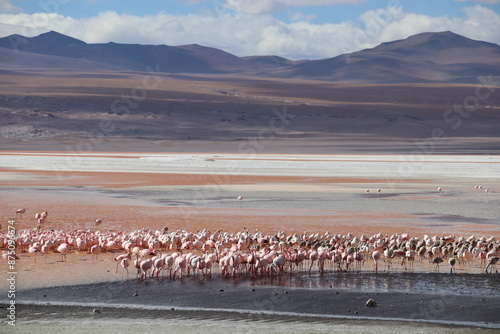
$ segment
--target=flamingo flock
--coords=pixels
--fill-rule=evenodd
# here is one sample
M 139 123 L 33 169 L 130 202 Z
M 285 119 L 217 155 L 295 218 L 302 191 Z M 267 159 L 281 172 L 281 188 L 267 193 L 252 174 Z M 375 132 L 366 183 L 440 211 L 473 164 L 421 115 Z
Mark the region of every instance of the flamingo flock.
M 69 254 L 78 252 L 92 254 L 92 261 L 96 261 L 101 253 L 124 253 L 114 257 L 117 273 L 121 266 L 123 273 L 129 273 L 129 267 L 133 264 L 141 278 L 166 276 L 173 279 L 183 279 L 186 275 L 209 279 L 215 269 L 224 278 L 253 277 L 267 277 L 275 275 L 318 272 L 322 274 L 328 271 L 360 271 L 366 266 L 364 270 L 377 273 L 382 269 L 389 271 L 401 269 L 411 271 L 416 261 L 437 271 L 446 260 L 450 267 L 450 273 L 456 272 L 456 266 L 466 267 L 478 261 L 487 273 L 492 273 L 499 259 L 500 243 L 495 238 L 475 237 L 437 236 L 410 237 L 408 233 L 388 235 L 380 234 L 355 236 L 350 233 L 344 235 L 338 234 L 300 233 L 286 234 L 283 230 L 271 235 L 245 229 L 237 233 L 231 233 L 220 230 L 212 232 L 205 228 L 194 233 L 181 230 L 170 232 L 165 228 L 158 230 L 141 229 L 127 233 L 122 231 L 76 230 L 68 232 L 37 228 L 20 230 L 17 235 L 17 254 L 30 253 L 40 254 L 47 259 L 49 253 L 59 254 L 59 261 L 64 262 Z M 0 232 L 0 249 L 7 247 L 7 235 Z

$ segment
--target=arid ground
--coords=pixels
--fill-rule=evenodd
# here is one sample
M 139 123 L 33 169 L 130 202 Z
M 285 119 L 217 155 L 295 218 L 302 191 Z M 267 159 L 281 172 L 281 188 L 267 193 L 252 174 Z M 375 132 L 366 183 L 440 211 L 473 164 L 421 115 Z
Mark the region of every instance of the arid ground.
M 454 154 L 497 154 L 500 140 L 500 101 L 498 87 L 487 77 L 475 84 L 409 84 L 387 85 L 351 85 L 320 81 L 271 79 L 232 76 L 170 75 L 153 72 L 139 73 L 95 72 L 3 70 L 0 84 L 0 144 L 3 149 L 82 152 L 105 151 L 281 153 L 351 154 L 355 153 Z

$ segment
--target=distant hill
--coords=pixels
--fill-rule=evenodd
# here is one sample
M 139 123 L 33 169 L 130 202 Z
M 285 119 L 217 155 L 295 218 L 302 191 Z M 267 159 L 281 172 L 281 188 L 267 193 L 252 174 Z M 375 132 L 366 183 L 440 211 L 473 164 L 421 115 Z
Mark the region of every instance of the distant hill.
M 263 56 L 239 57 L 218 49 L 196 45 L 175 46 L 107 43 L 103 44 L 88 44 L 80 40 L 52 31 L 38 36 L 29 38 L 18 35 L 12 35 L 0 39 L 0 67 L 9 68 L 15 67 L 32 68 L 58 68 L 82 70 L 144 71 L 149 67 L 158 68 L 163 72 L 174 73 L 224 74 L 242 73 L 250 75 L 326 80 L 340 82 L 367 83 L 476 82 L 479 76 L 500 76 L 500 45 L 473 40 L 451 32 L 424 33 L 408 37 L 407 39 L 384 43 L 374 48 L 359 51 L 331 58 L 311 61 L 294 61 L 276 56 Z
M 89 44 L 53 31 L 29 38 L 17 35 L 0 38 L 0 48 L 15 49 L 26 53 L 41 54 L 48 56 L 63 57 L 94 62 L 97 69 L 103 68 L 103 64 L 124 70 L 145 71 L 148 66 L 156 68 L 157 64 L 162 72 L 179 73 L 204 73 L 209 74 L 259 71 L 275 67 L 268 64 L 256 63 L 217 49 L 196 45 L 175 46 L 108 43 L 104 44 Z M 78 64 L 63 62 L 59 67 L 64 68 L 70 67 L 80 69 Z M 0 64 L 8 65 L 8 61 L 4 58 Z M 14 59 L 10 59 L 15 65 L 19 63 Z M 54 62 L 46 58 L 48 64 Z M 28 61 L 24 66 L 30 66 Z M 88 69 L 88 64 L 84 67 Z
M 279 72 L 278 77 L 310 78 L 341 82 L 388 83 L 448 82 L 477 82 L 478 76 L 500 76 L 500 46 L 495 44 L 473 40 L 451 32 L 440 32 L 436 33 L 424 33 L 412 36 L 406 39 L 381 44 L 377 47 L 339 56 L 332 58 L 312 61 L 294 66 Z

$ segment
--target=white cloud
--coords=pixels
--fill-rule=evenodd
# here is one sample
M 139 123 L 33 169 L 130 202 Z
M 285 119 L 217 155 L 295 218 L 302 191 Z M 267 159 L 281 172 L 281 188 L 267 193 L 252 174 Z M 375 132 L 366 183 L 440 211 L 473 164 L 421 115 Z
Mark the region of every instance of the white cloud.
M 500 0 L 455 0 L 453 1 L 460 2 L 476 2 L 486 4 L 500 4 Z
M 220 16 L 184 15 L 171 15 L 163 12 L 152 16 L 137 16 L 120 14 L 110 11 L 85 19 L 75 19 L 56 14 L 0 14 L 0 37 L 16 33 L 28 36 L 34 36 L 50 30 L 55 30 L 90 43 L 104 43 L 108 42 L 179 45 L 195 43 L 221 49 L 240 56 L 273 54 L 295 59 L 314 59 L 332 57 L 337 55 L 375 46 L 382 42 L 405 38 L 421 32 L 450 30 L 468 37 L 500 44 L 500 14 L 480 5 L 465 8 L 463 17 L 434 17 L 404 12 L 401 8 L 391 7 L 365 12 L 357 22 L 344 22 L 333 24 L 317 24 L 304 20 L 287 23 L 267 15 L 236 14 Z
M 308 22 L 316 18 L 316 15 L 312 14 L 305 14 L 299 11 L 294 11 L 296 12 L 289 12 L 289 14 L 290 20 L 295 22 L 300 21 L 306 21 Z
M 226 6 L 239 12 L 253 14 L 261 14 L 284 10 L 290 7 L 296 7 L 316 5 L 331 5 L 343 3 L 352 3 L 354 4 L 363 2 L 365 0 L 311 0 L 307 1 L 299 0 L 226 0 Z
M 10 0 L 0 0 L 0 12 L 4 12 L 11 13 L 19 12 L 21 9 L 18 7 L 14 6 Z

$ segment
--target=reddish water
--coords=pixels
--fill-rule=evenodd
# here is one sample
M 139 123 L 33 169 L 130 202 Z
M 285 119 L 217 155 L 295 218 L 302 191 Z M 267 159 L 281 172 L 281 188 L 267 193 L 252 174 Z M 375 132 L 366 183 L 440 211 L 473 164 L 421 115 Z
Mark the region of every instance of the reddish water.
M 221 177 L 214 175 L 190 174 L 73 172 L 58 173 L 47 171 L 21 171 L 3 168 L 0 184 L 2 231 L 6 232 L 6 221 L 15 216 L 15 210 L 24 207 L 28 210 L 23 217 L 17 219 L 16 226 L 18 230 L 36 227 L 35 213 L 49 211 L 49 216 L 43 227 L 60 230 L 93 229 L 95 219 L 102 219 L 101 230 L 128 231 L 145 228 L 160 229 L 167 225 L 172 230 L 180 229 L 194 232 L 204 228 L 215 231 L 219 229 L 234 233 L 245 228 L 271 234 L 283 230 L 287 233 L 298 232 L 344 234 L 349 232 L 355 235 L 382 233 L 386 234 L 403 233 L 421 237 L 425 234 L 483 235 L 500 237 L 498 226 L 478 221 L 430 221 L 425 224 L 415 218 L 416 212 L 399 212 L 391 209 L 391 196 L 379 201 L 381 206 L 386 205 L 388 209 L 372 210 L 362 209 L 362 200 L 377 201 L 376 197 L 368 199 L 354 199 L 360 203 L 359 210 L 340 210 L 336 209 L 247 207 L 245 200 L 230 207 L 224 207 L 196 205 L 164 206 L 137 196 L 124 198 L 113 196 L 113 189 L 140 189 L 146 193 L 151 186 L 160 187 L 194 187 L 221 183 Z M 102 254 L 97 262 L 92 262 L 90 255 L 74 253 L 68 255 L 66 262 L 58 262 L 58 254 L 50 254 L 47 261 L 38 258 L 35 264 L 33 254 L 20 253 L 16 264 L 18 273 L 17 290 L 35 287 L 125 279 L 121 273 L 115 274 L 114 254 Z M 279 177 L 273 176 L 235 175 L 225 178 L 224 185 L 251 192 L 259 188 L 303 192 L 305 199 L 325 185 L 339 193 L 363 193 L 366 185 L 380 183 L 384 180 L 365 178 L 346 178 L 298 176 Z M 454 207 L 453 197 L 441 197 L 421 191 L 425 180 L 398 180 L 393 189 L 412 192 L 398 196 L 398 200 L 429 202 L 441 201 L 442 205 Z M 449 184 L 441 183 L 446 190 L 466 191 L 471 185 L 454 185 L 452 179 Z M 459 272 L 480 272 L 482 268 L 479 262 L 469 266 L 459 267 Z M 429 265 L 423 263 L 415 265 L 415 271 L 428 271 Z M 0 290 L 5 290 L 7 286 L 5 281 L 0 281 Z M 367 264 L 362 270 L 372 270 L 371 264 Z M 471 198 L 476 201 L 478 194 L 471 194 Z M 0 270 L 7 272 L 6 262 Z M 492 192 L 488 196 L 498 196 Z

